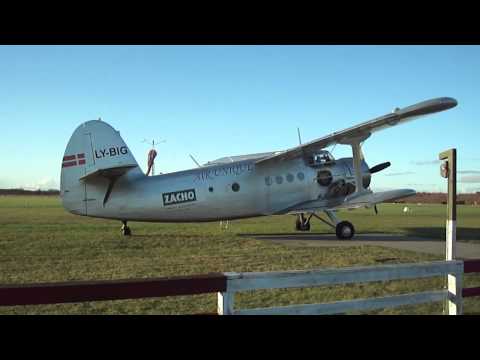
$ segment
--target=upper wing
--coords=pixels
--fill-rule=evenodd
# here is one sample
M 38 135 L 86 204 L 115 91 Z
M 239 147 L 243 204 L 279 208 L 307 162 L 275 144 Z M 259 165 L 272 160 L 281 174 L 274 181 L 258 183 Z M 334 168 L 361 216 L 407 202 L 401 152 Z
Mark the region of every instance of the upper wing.
M 224 157 L 211 161 L 207 162 L 201 166 L 207 166 L 225 164 L 247 160 L 257 160 L 262 158 L 269 157 L 275 154 L 275 152 L 267 152 L 265 153 L 260 153 L 250 154 L 231 156 Z
M 274 161 L 287 160 L 312 153 L 335 143 L 345 143 L 351 138 L 367 136 L 374 132 L 412 120 L 418 117 L 446 110 L 454 107 L 458 104 L 454 98 L 442 97 L 418 103 L 401 109 L 397 109 L 391 113 L 349 128 L 315 140 L 293 148 L 259 160 L 255 164 L 262 164 Z

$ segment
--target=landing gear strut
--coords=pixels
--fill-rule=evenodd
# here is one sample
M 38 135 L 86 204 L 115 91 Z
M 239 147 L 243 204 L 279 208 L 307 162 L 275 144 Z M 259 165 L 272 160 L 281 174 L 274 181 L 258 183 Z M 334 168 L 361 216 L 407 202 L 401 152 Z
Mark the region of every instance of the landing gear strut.
M 298 215 L 297 214 L 297 218 L 296 222 L 295 227 L 297 231 L 310 231 L 310 223 L 311 215 L 307 220 L 305 217 L 303 213 Z
M 310 231 L 310 221 L 313 216 L 326 224 L 334 229 L 335 229 L 336 235 L 338 239 L 350 239 L 354 236 L 355 232 L 354 226 L 350 222 L 346 221 L 340 221 L 332 211 L 325 211 L 326 216 L 327 215 L 331 222 L 327 221 L 316 214 L 311 212 L 307 219 L 303 213 L 297 215 L 295 227 L 297 231 Z
M 127 221 L 122 221 L 122 226 L 121 231 L 124 236 L 129 236 L 131 235 L 131 231 L 129 227 L 127 225 Z

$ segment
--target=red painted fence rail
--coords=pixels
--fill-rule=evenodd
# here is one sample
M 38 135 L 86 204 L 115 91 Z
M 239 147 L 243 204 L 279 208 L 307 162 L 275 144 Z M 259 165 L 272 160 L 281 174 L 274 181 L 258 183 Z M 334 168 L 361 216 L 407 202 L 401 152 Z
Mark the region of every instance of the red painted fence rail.
M 480 287 L 476 287 L 472 288 L 464 288 L 462 291 L 462 295 L 464 298 L 471 297 L 480 296 Z
M 464 260 L 464 273 L 480 273 L 480 259 L 470 259 L 468 260 Z
M 91 301 L 114 300 L 131 299 L 199 294 L 226 291 L 227 279 L 223 273 L 214 273 L 203 275 L 194 275 L 186 277 L 176 277 L 144 279 L 90 281 L 82 281 L 55 283 L 47 283 L 12 285 L 0 285 L 0 306 L 29 305 L 67 303 Z
M 464 260 L 464 273 L 480 273 L 480 259 L 473 259 L 471 260 Z M 472 288 L 463 288 L 462 292 L 462 296 L 465 298 L 470 297 L 480 296 L 480 287 L 476 287 Z

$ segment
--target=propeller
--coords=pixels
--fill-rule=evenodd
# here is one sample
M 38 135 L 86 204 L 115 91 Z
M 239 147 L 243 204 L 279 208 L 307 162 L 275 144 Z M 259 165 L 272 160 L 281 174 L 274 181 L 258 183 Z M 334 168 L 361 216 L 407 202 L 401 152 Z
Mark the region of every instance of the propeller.
M 385 162 L 380 164 L 379 164 L 369 169 L 369 170 L 371 174 L 376 173 L 385 169 L 386 168 L 387 168 L 392 164 L 389 162 Z

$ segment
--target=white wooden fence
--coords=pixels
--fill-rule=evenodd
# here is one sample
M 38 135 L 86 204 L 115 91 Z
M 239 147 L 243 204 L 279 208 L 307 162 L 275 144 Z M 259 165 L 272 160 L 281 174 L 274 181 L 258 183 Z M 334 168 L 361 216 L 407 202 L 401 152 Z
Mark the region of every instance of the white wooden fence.
M 448 300 L 447 314 L 462 314 L 462 291 L 463 261 L 450 260 L 424 263 L 402 264 L 349 268 L 278 272 L 226 273 L 227 279 L 226 292 L 218 292 L 218 315 L 259 315 L 288 314 L 292 315 L 313 314 L 335 314 L 400 306 Z M 234 309 L 234 298 L 236 293 L 242 291 L 265 289 L 314 287 L 329 285 L 422 278 L 436 277 L 439 276 L 448 276 L 448 288 L 439 290 L 414 293 L 375 298 L 340 301 L 329 303 L 298 305 L 271 308 L 239 309 Z

